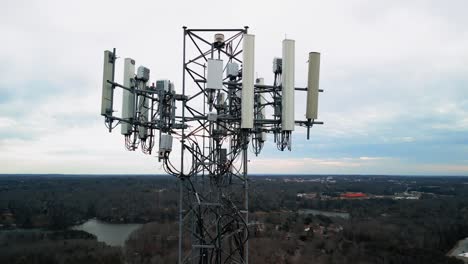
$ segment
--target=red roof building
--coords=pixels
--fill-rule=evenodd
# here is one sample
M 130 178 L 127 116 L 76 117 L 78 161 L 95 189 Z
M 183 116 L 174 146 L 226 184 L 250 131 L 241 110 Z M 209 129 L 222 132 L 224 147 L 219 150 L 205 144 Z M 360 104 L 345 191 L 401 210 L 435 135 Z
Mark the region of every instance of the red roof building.
M 345 193 L 341 194 L 341 197 L 344 198 L 367 198 L 367 195 L 365 193 L 359 192 L 354 193 L 350 192 Z

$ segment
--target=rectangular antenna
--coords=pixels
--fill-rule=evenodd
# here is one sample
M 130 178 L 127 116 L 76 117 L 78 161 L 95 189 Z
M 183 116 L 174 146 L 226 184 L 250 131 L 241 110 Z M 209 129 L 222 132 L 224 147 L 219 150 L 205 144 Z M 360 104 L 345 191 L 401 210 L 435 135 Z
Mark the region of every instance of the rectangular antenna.
M 222 89 L 223 85 L 223 60 L 209 59 L 207 61 L 207 77 L 206 88 L 209 89 Z
M 260 115 L 262 119 L 265 119 L 266 115 L 266 106 L 265 94 L 263 93 L 259 93 L 260 101 L 261 106 Z M 266 141 L 267 136 L 266 132 L 262 131 L 261 134 L 261 141 Z M 256 83 L 260 85 L 264 85 L 264 78 L 258 78 L 256 81 Z M 262 128 L 266 126 L 262 125 Z M 260 88 L 263 89 L 265 88 Z
M 294 73 L 295 63 L 295 41 L 290 39 L 285 39 L 282 43 L 283 47 L 282 52 L 282 119 L 282 131 L 294 131 L 295 124 L 294 113 L 294 87 L 295 77 Z
M 112 107 L 113 103 L 113 90 L 112 85 L 108 81 L 114 82 L 114 54 L 110 51 L 106 50 L 104 53 L 103 75 L 102 90 L 101 115 L 107 115 L 111 116 L 113 111 Z
M 320 53 L 316 52 L 309 52 L 308 75 L 307 99 L 306 117 L 308 120 L 317 119 L 318 117 L 318 107 L 319 85 L 320 59 Z
M 243 57 L 242 76 L 241 115 L 241 128 L 253 129 L 254 113 L 254 66 L 255 58 L 254 60 L 255 46 L 255 35 L 248 34 L 244 34 L 243 39 Z
M 144 96 L 145 95 L 141 95 L 139 96 L 138 97 L 138 102 L 139 120 L 140 122 L 145 123 L 149 121 L 150 103 L 150 99 Z M 145 126 L 138 126 L 139 138 L 143 140 L 147 138 L 148 133 L 148 129 L 145 124 Z M 139 80 L 138 83 L 139 87 L 137 87 L 141 90 L 147 89 L 146 88 L 146 82 L 142 80 Z
M 170 89 L 170 81 L 166 79 L 162 79 L 164 80 L 157 80 L 156 83 L 156 88 L 159 89 L 164 90 L 162 91 L 168 92 Z
M 135 112 L 135 94 L 125 89 L 123 90 L 122 105 L 122 119 L 129 120 L 134 118 Z M 131 88 L 134 86 L 135 70 L 135 61 L 130 58 L 125 58 L 124 63 L 124 72 L 123 85 L 126 87 Z M 121 135 L 127 135 L 131 134 L 132 130 L 132 124 L 123 122 L 121 124 Z

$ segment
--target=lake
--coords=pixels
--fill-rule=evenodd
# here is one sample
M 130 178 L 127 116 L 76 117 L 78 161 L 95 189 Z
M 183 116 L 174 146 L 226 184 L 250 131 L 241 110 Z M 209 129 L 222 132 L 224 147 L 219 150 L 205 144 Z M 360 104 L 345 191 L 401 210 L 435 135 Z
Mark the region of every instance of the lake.
M 100 221 L 96 219 L 91 219 L 86 222 L 80 225 L 74 226 L 70 228 L 73 230 L 79 230 L 87 232 L 96 236 L 98 241 L 104 242 L 109 245 L 114 246 L 119 246 L 123 247 L 126 240 L 132 232 L 142 226 L 141 224 L 117 224 Z
M 302 209 L 297 212 L 300 214 L 322 215 L 328 217 L 337 217 L 345 219 L 349 219 L 350 218 L 350 214 L 349 213 L 337 212 L 330 211 L 326 211 L 311 209 Z
M 468 238 L 465 238 L 465 239 L 458 241 L 456 245 L 448 254 L 450 256 L 456 257 L 464 261 L 464 262 L 468 262 L 468 255 L 464 255 L 467 253 L 468 253 Z

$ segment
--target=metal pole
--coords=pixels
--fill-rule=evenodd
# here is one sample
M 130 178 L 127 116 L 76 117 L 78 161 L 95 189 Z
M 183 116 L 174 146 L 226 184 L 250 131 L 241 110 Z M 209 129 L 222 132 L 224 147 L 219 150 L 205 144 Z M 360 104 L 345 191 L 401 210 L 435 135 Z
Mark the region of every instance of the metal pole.
M 182 264 L 183 253 L 182 248 L 182 244 L 183 239 L 182 235 L 183 227 L 183 220 L 184 222 L 183 215 L 183 184 L 182 179 L 179 179 L 179 231 L 178 252 L 178 263 L 181 264 Z
M 185 134 L 184 130 L 185 120 L 185 100 L 181 103 L 183 104 L 182 111 L 182 126 L 181 149 L 181 163 L 179 183 L 179 239 L 178 252 L 179 250 L 178 259 L 178 264 L 182 264 L 183 252 L 182 246 L 183 244 L 183 223 L 184 219 L 183 214 L 183 184 L 184 162 L 184 150 Z M 185 48 L 186 42 L 186 31 L 187 27 L 185 25 L 183 28 L 183 64 L 182 87 L 182 94 L 185 95 L 185 73 L 186 69 L 185 60 L 186 46 Z
M 248 143 L 248 134 L 246 134 L 246 136 L 245 140 L 246 140 L 243 151 L 243 159 L 244 167 L 243 165 L 244 182 L 244 186 L 245 206 L 245 220 L 247 227 L 247 234 L 249 231 L 249 208 L 248 181 Z M 249 262 L 249 238 L 247 238 L 247 240 L 245 244 L 244 255 L 245 253 L 245 263 L 248 264 Z M 245 26 L 244 29 L 244 33 L 247 34 L 249 26 Z
M 247 231 L 248 233 L 249 213 L 249 204 L 248 199 L 249 201 L 248 190 L 248 175 L 247 177 L 248 171 L 248 144 L 247 146 L 248 138 L 248 134 L 246 134 L 245 143 L 243 150 L 243 165 L 244 185 L 245 206 L 245 219 L 247 226 Z M 245 263 L 248 264 L 249 252 L 249 241 L 248 238 L 245 244 Z

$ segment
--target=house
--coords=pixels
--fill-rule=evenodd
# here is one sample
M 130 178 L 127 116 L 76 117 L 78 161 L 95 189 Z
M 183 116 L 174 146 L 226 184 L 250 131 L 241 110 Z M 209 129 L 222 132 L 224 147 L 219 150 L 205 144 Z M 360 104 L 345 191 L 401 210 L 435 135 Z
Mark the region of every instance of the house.
M 341 198 L 348 199 L 360 199 L 367 198 L 369 197 L 365 194 L 361 192 L 348 192 L 340 195 Z

